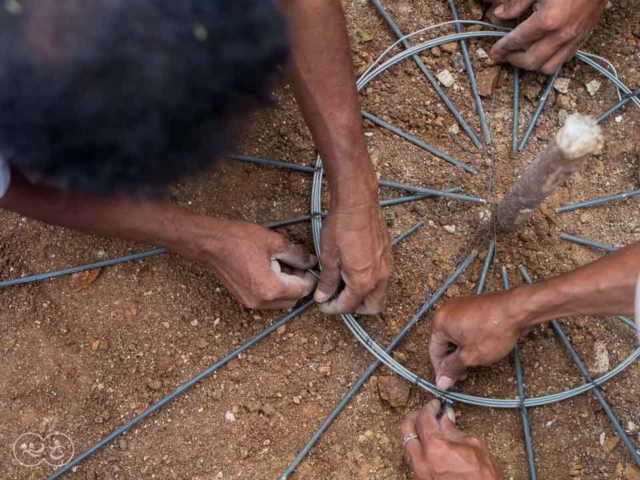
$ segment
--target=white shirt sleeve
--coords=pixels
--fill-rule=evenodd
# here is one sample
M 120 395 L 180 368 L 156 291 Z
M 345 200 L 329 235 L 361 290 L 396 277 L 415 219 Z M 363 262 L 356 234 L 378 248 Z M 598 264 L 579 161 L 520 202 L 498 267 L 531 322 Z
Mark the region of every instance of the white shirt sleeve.
M 8 162 L 4 158 L 0 151 L 0 199 L 5 195 L 10 183 L 11 178 L 11 174 Z

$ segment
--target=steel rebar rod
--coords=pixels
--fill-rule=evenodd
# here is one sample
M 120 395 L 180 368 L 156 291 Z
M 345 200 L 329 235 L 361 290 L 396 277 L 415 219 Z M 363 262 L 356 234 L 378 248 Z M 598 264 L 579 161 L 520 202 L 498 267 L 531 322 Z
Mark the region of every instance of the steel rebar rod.
M 477 197 L 462 195 L 458 195 L 455 193 L 461 191 L 460 187 L 443 190 L 438 190 L 422 188 L 384 180 L 379 180 L 379 186 L 415 193 L 419 193 L 429 196 L 443 196 L 459 200 L 472 202 L 486 204 L 486 200 Z M 287 169 L 309 173 L 315 173 L 315 168 L 279 161 L 241 155 L 227 155 L 227 157 L 235 160 Z M 452 159 L 454 162 L 458 161 Z
M 486 280 L 492 259 L 495 252 L 495 248 L 496 244 L 495 241 L 492 241 L 489 246 L 486 255 L 481 273 L 476 290 L 476 294 L 479 295 L 483 292 L 485 286 Z
M 459 42 L 464 62 L 470 82 L 472 94 L 474 98 L 477 113 L 479 117 L 485 140 L 490 147 L 492 144 L 492 140 L 490 131 L 484 110 L 484 106 L 480 97 L 473 67 L 468 50 L 466 42 L 464 40 L 460 40 Z M 448 0 L 453 20 L 457 22 L 459 19 L 454 0 Z M 462 29 L 460 23 L 456 23 L 455 28 L 457 33 L 462 33 Z
M 392 241 L 391 245 L 394 246 L 398 245 L 401 242 L 421 228 L 425 225 L 424 221 L 420 221 L 414 225 L 404 232 L 399 235 Z
M 560 237 L 561 239 L 584 246 L 597 248 L 609 252 L 614 252 L 620 249 L 614 246 L 609 245 L 599 242 L 568 234 L 564 233 Z
M 604 113 L 599 117 L 597 119 L 598 124 L 603 122 L 620 109 L 632 101 L 634 97 L 640 96 L 640 87 L 630 94 L 621 99 L 617 104 L 613 106 Z
M 640 195 L 640 189 L 613 195 L 581 202 L 556 208 L 555 211 L 557 213 L 562 213 L 576 210 L 600 205 L 615 201 L 624 200 Z
M 151 250 L 102 261 L 90 263 L 66 269 L 39 274 L 0 282 L 0 289 L 49 279 L 89 270 L 111 266 L 123 263 L 153 256 L 162 254 L 168 251 L 163 248 L 157 248 Z
M 599 386 L 592 390 L 612 424 L 615 430 L 633 458 L 636 465 L 640 467 L 640 456 L 636 450 L 636 448 L 632 443 L 601 392 Z M 579 357 L 575 349 L 565 334 L 559 323 L 555 319 L 550 322 L 552 328 L 563 344 L 583 377 L 588 384 L 595 384 L 588 371 Z M 532 284 L 532 280 L 523 266 L 519 266 L 520 272 L 526 283 Z
M 279 480 L 286 480 L 297 467 L 326 430 L 345 407 L 381 364 L 380 360 L 375 360 L 365 371 L 358 381 L 354 384 L 309 440 L 303 447 L 292 462 L 287 468 Z M 425 304 L 420 310 L 417 315 L 413 317 L 388 345 L 386 351 L 390 353 L 417 322 L 442 296 L 446 291 L 457 279 L 476 257 L 476 253 L 472 253 L 465 260 L 453 273 L 442 286 Z
M 542 112 L 545 107 L 554 86 L 555 82 L 559 76 L 562 69 L 561 66 L 550 78 L 536 109 L 533 116 L 530 121 L 523 137 L 518 147 L 518 151 L 522 152 L 535 128 Z
M 482 149 L 482 143 L 443 90 L 438 81 L 417 54 L 412 56 L 413 59 L 417 65 L 448 109 L 452 114 L 460 126 L 469 137 L 472 142 L 477 148 Z M 394 33 L 401 41 L 402 45 L 406 48 L 410 48 L 410 44 L 400 29 L 384 7 L 380 4 L 379 0 L 371 0 L 375 7 Z
M 519 119 L 519 112 L 520 90 L 520 82 L 521 70 L 515 66 L 514 71 L 514 88 L 513 107 L 512 130 L 512 153 L 517 153 L 518 143 Z
M 520 408 L 521 418 L 523 427 L 525 446 L 529 469 L 529 476 L 531 480 L 537 480 L 537 473 L 530 425 L 527 407 L 523 403 Z M 524 386 L 522 367 L 520 359 L 520 351 L 517 342 L 512 352 L 516 376 L 518 392 L 518 396 L 522 401 L 526 400 L 526 396 Z M 510 288 L 507 270 L 503 265 L 502 272 L 503 286 L 504 290 L 509 290 Z
M 634 330 L 637 330 L 637 327 L 634 321 L 633 321 L 627 317 L 623 316 L 617 316 L 617 317 L 620 321 Z
M 477 170 L 462 162 L 414 137 L 406 133 L 385 121 L 364 110 L 361 110 L 362 117 L 383 128 L 388 130 L 418 147 L 447 162 L 453 165 L 461 168 L 474 175 L 478 174 Z
M 245 343 L 198 375 L 182 385 L 164 398 L 141 413 L 100 441 L 59 470 L 50 476 L 47 480 L 55 480 L 67 473 L 77 465 L 106 445 L 183 393 L 198 383 L 206 378 L 233 359 L 292 319 L 298 316 L 310 307 L 315 301 L 309 300 L 302 305 L 283 317 L 265 330 Z

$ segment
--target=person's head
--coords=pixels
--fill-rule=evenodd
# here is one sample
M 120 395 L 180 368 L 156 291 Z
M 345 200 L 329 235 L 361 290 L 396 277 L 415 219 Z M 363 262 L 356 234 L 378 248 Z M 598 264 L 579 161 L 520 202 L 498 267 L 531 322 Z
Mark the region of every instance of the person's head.
M 284 19 L 270 0 L 9 0 L 0 4 L 0 152 L 18 169 L 34 173 L 44 181 L 68 189 L 79 189 L 98 193 L 131 192 L 141 189 L 155 189 L 208 166 L 214 156 L 229 147 L 235 127 L 244 115 L 267 98 L 271 78 L 287 52 Z

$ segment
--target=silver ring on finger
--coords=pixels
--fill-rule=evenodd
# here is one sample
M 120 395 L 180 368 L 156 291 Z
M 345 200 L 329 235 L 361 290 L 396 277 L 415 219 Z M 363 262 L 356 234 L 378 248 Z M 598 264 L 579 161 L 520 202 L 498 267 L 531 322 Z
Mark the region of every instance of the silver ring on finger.
M 404 449 L 407 443 L 412 440 L 419 440 L 419 436 L 417 434 L 413 433 L 404 437 L 402 443 L 402 448 Z

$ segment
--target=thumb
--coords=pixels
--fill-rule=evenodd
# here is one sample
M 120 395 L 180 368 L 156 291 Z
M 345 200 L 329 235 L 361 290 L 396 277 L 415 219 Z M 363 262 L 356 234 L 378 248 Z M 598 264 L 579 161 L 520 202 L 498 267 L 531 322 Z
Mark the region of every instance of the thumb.
M 314 296 L 314 300 L 318 303 L 326 303 L 336 292 L 340 284 L 341 276 L 341 272 L 338 261 L 327 261 L 323 259 L 323 269 Z
M 514 19 L 522 15 L 527 9 L 531 7 L 535 0 L 507 0 L 502 4 L 495 8 L 494 12 L 495 16 L 501 19 Z
M 466 367 L 463 363 L 460 357 L 460 349 L 458 349 L 445 357 L 440 363 L 436 371 L 436 383 L 439 390 L 449 390 L 466 372 Z
M 301 246 L 293 243 L 286 239 L 282 238 L 282 242 L 278 246 L 273 253 L 272 258 L 292 267 L 303 270 L 313 268 L 317 263 L 317 258 L 309 253 Z

